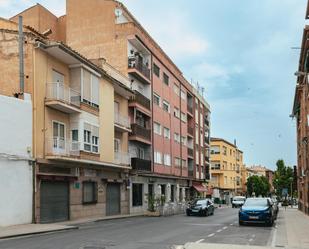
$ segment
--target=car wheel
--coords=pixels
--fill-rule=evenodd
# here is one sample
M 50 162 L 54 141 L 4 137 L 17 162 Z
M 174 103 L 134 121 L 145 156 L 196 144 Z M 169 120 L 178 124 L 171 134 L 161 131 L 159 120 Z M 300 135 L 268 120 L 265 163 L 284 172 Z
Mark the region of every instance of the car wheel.
M 207 208 L 205 211 L 205 216 L 209 216 L 209 212 Z
M 187 216 L 190 216 L 191 215 L 189 211 L 186 212 Z
M 243 222 L 239 220 L 239 226 L 241 226 L 245 224 Z

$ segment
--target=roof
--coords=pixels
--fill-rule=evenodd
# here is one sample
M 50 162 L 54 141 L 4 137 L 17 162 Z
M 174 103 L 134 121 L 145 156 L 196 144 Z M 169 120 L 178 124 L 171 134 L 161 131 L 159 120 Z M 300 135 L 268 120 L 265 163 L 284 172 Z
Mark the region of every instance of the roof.
M 230 145 L 231 146 L 235 148 L 236 148 L 238 147 L 233 144 L 222 138 L 218 138 L 212 137 L 211 136 L 210 141 L 220 141 Z

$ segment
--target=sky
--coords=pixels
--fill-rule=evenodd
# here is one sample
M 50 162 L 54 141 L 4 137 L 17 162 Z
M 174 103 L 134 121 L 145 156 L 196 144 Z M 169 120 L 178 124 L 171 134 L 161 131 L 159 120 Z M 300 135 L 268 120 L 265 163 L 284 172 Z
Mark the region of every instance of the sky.
M 303 28 L 306 23 L 304 19 L 307 0 L 196 0 L 192 1 L 184 0 L 122 0 L 124 4 L 164 50 L 173 60 L 188 80 L 205 88 L 204 95 L 211 107 L 211 136 L 223 138 L 231 142 L 235 139 L 239 148 L 244 152 L 244 163 L 248 165 L 259 164 L 275 170 L 276 160 L 282 159 L 289 165 L 296 165 L 296 128 L 295 121 L 290 118 L 292 108 L 296 79 L 294 73 L 297 69 L 300 50 L 291 47 L 300 47 Z M 7 18 L 38 2 L 58 16 L 65 14 L 65 0 L 0 0 L 0 16 Z

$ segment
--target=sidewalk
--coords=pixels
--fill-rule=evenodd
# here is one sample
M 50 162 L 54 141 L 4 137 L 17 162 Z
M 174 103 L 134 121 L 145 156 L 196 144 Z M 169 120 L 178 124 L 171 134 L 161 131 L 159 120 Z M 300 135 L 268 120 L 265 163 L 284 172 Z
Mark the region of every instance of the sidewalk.
M 0 239 L 10 238 L 30 235 L 46 233 L 60 231 L 70 230 L 79 228 L 79 225 L 87 223 L 103 221 L 105 220 L 118 219 L 133 217 L 142 216 L 141 214 L 131 214 L 129 215 L 121 215 L 102 217 L 97 217 L 85 219 L 81 219 L 72 221 L 68 221 L 56 223 L 46 224 L 29 224 L 19 225 L 4 227 L 0 227 Z

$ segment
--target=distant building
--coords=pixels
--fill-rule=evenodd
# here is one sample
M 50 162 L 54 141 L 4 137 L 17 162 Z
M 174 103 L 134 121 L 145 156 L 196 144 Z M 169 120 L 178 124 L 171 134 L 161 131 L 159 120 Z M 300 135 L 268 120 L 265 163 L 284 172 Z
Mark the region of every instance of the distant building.
M 231 197 L 237 195 L 241 194 L 243 192 L 242 183 L 242 179 L 241 170 L 243 166 L 243 153 L 236 145 L 229 142 L 221 138 L 211 138 L 211 149 L 210 153 L 211 169 L 210 168 L 211 176 L 210 184 L 214 189 L 214 193 L 213 197 L 221 198 L 229 202 Z

